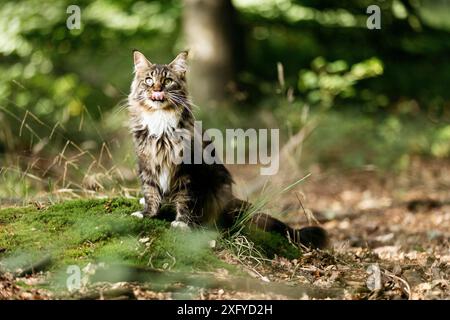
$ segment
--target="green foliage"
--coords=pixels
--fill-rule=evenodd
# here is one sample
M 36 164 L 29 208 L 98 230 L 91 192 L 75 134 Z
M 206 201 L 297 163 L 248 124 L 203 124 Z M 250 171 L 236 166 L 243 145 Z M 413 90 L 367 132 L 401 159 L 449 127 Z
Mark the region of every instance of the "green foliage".
M 322 116 L 320 124 L 305 142 L 304 148 L 314 152 L 304 153 L 303 165 L 316 163 L 335 168 L 358 168 L 370 165 L 386 171 L 395 171 L 407 169 L 413 156 L 419 156 L 445 158 L 450 156 L 448 131 L 448 125 L 431 124 L 429 120 L 421 117 L 416 118 L 391 116 L 387 117 L 368 117 L 364 113 L 342 112 L 333 110 Z
M 383 71 L 382 63 L 376 58 L 372 58 L 353 65 L 350 70 L 345 61 L 341 60 L 329 63 L 322 57 L 317 57 L 311 64 L 311 70 L 300 70 L 298 85 L 300 92 L 306 93 L 306 103 L 313 105 L 317 105 L 321 108 L 327 109 L 333 106 L 336 97 L 348 98 L 355 95 L 355 91 L 354 87 L 357 82 L 364 79 L 381 75 Z
M 431 146 L 430 150 L 432 155 L 436 157 L 441 158 L 450 156 L 450 125 L 446 125 L 442 127 L 441 127 L 436 131 L 434 136 L 432 137 Z
M 423 110 L 434 108 L 444 110 L 450 95 L 445 87 L 450 71 L 450 64 L 446 58 L 450 51 L 450 36 L 448 25 L 450 9 L 448 1 L 427 1 L 391 0 L 375 3 L 369 0 L 357 0 L 335 1 L 328 0 L 310 1 L 283 0 L 279 1 L 258 1 L 236 0 L 235 4 L 244 18 L 249 29 L 248 36 L 250 58 L 245 71 L 252 75 L 245 78 L 253 87 L 266 95 L 273 91 L 273 87 L 266 86 L 264 80 L 275 79 L 275 62 L 283 62 L 287 85 L 295 86 L 297 79 L 297 72 L 317 57 L 323 57 L 328 61 L 342 60 L 349 65 L 375 57 L 384 65 L 383 77 L 375 77 L 358 85 L 358 91 L 365 91 L 367 96 L 376 97 L 384 94 L 384 106 L 396 104 L 400 98 L 416 100 Z M 381 7 L 381 30 L 368 30 L 366 24 L 367 16 L 366 11 L 367 7 L 375 4 Z M 370 101 L 362 101 L 371 108 L 381 106 Z M 439 64 L 439 68 L 432 68 L 429 61 L 434 61 Z M 386 112 L 382 107 L 378 112 Z

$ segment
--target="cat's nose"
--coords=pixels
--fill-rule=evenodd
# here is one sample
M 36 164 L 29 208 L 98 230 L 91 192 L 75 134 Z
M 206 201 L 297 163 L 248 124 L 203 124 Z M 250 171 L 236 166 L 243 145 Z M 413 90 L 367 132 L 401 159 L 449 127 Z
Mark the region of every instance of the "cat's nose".
M 153 91 L 161 91 L 162 89 L 162 87 L 160 83 L 158 82 L 156 82 L 153 86 Z

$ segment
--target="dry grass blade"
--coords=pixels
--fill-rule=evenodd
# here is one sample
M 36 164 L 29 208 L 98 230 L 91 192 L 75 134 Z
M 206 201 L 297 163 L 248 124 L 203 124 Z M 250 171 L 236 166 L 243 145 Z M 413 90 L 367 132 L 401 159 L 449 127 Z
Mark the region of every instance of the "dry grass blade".
M 403 284 L 403 288 L 402 286 L 400 286 L 407 296 L 409 301 L 412 297 L 411 292 L 411 288 L 408 282 L 404 279 L 400 277 L 385 269 L 382 269 L 383 272 L 386 276 L 396 280 Z

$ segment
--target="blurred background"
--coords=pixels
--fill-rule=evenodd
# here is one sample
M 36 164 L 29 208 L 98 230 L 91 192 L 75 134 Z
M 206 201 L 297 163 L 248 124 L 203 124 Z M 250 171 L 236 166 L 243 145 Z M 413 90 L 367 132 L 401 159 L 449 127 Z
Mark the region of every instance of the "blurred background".
M 132 77 L 132 49 L 140 49 L 152 62 L 169 63 L 180 50 L 189 49 L 191 68 L 188 81 L 197 119 L 204 121 L 203 128 L 279 128 L 282 141 L 280 179 L 300 177 L 307 173 L 375 171 L 385 177 L 420 171 L 429 166 L 439 169 L 448 164 L 450 153 L 450 2 L 445 0 L 348 0 L 342 1 L 320 0 L 166 0 L 162 1 L 102 0 L 93 1 L 3 0 L 0 7 L 0 201 L 7 202 L 42 196 L 79 196 L 110 193 L 134 196 L 140 192 L 135 173 L 135 161 L 127 126 L 126 98 Z M 248 195 L 260 189 L 265 183 L 254 166 L 233 166 L 232 170 L 244 186 L 243 194 Z M 381 29 L 368 30 L 366 8 L 373 3 L 381 7 Z M 66 25 L 68 5 L 77 5 L 81 10 L 81 28 L 69 30 Z

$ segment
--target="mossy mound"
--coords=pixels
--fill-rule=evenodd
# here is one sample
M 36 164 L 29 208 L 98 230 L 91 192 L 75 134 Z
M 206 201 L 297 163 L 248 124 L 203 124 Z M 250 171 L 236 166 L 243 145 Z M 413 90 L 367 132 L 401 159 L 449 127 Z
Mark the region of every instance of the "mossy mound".
M 192 270 L 209 270 L 219 267 L 223 267 L 223 263 L 216 257 L 208 245 L 209 240 L 217 238 L 218 234 L 210 231 L 181 232 L 177 230 L 171 230 L 167 222 L 155 219 L 138 219 L 129 215 L 140 208 L 137 200 L 119 198 L 102 200 L 79 200 L 69 201 L 39 210 L 34 207 L 0 209 L 0 264 L 7 269 L 14 269 L 30 263 L 46 255 L 52 255 L 52 270 L 70 264 L 84 265 L 90 262 L 106 261 L 137 266 L 149 266 L 157 268 L 168 268 L 187 271 Z
M 199 271 L 212 271 L 218 268 L 225 268 L 231 271 L 236 269 L 219 259 L 209 245 L 211 240 L 221 241 L 222 237 L 218 231 L 198 230 L 187 232 L 171 229 L 167 221 L 155 219 L 138 219 L 129 215 L 141 207 L 136 199 L 113 198 L 115 199 L 93 199 L 73 200 L 39 209 L 34 206 L 0 209 L 0 269 L 14 271 L 32 265 L 44 257 L 51 256 L 51 264 L 45 268 L 57 274 L 65 273 L 68 265 L 75 265 L 82 268 L 89 263 L 107 262 L 107 265 L 127 266 L 131 268 L 147 268 L 186 272 Z M 247 229 L 244 234 L 253 242 L 258 250 L 269 257 L 276 255 L 292 258 L 298 257 L 300 251 L 290 244 L 284 237 L 254 230 L 249 233 Z

